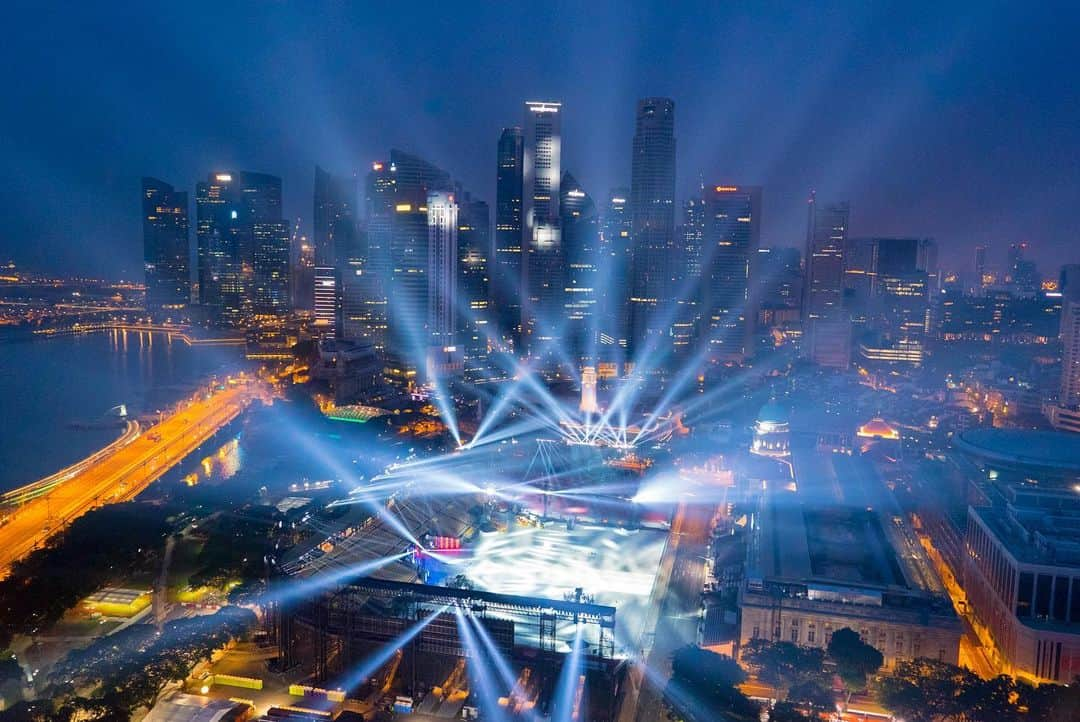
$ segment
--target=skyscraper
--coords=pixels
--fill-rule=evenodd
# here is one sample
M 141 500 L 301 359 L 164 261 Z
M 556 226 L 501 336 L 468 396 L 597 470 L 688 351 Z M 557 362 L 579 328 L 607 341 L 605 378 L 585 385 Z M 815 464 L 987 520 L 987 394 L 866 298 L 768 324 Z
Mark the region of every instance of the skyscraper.
M 252 224 L 253 246 L 253 275 L 252 302 L 254 314 L 264 316 L 285 316 L 291 307 L 290 274 L 290 236 L 288 224 L 283 220 L 276 221 L 260 221 Z
M 613 360 L 622 356 L 620 349 L 626 349 L 629 329 L 629 316 L 628 312 L 631 241 L 630 237 L 629 188 L 619 187 L 609 192 L 601 223 L 599 283 L 599 345 L 601 353 Z
M 341 268 L 351 255 L 355 255 L 353 247 L 356 241 L 356 211 L 357 183 L 355 177 L 343 177 L 335 176 L 316 165 L 315 170 L 313 218 L 314 229 L 313 240 L 315 248 L 315 260 L 317 266 Z
M 390 339 L 394 354 L 405 357 L 428 349 L 429 293 L 433 287 L 428 277 L 431 258 L 429 251 L 430 236 L 428 208 L 429 192 L 450 190 L 451 186 L 449 174 L 419 157 L 397 150 L 392 150 L 389 170 L 393 178 L 393 210 L 389 226 L 389 284 L 388 288 Z M 413 363 L 419 363 L 420 359 L 412 358 Z
M 811 362 L 830 368 L 846 369 L 850 363 L 851 341 L 851 317 L 843 303 L 845 272 L 844 254 L 847 243 L 850 209 L 848 202 L 820 204 L 812 192 L 809 202 L 805 263 L 805 277 L 801 302 L 804 340 L 803 353 Z
M 337 278 L 337 270 L 331 267 L 315 267 L 314 272 L 314 303 L 315 327 L 322 338 L 335 338 L 337 334 L 339 310 L 339 298 Z
M 280 248 L 282 232 L 287 246 L 288 228 L 281 215 L 281 179 L 271 175 L 249 172 L 217 172 L 196 186 L 198 271 L 201 302 L 213 322 L 236 326 L 245 324 L 255 312 L 256 261 L 257 229 L 262 281 L 279 277 L 280 255 L 272 249 Z M 272 296 L 279 296 L 280 289 L 271 293 L 268 285 L 263 287 Z M 285 257 L 285 278 L 288 278 L 288 253 Z M 260 304 L 271 296 L 263 295 Z
M 496 311 L 495 318 L 499 328 L 500 341 L 516 348 L 520 346 L 522 264 L 523 158 L 523 137 L 521 127 L 503 128 L 497 147 L 497 188 L 494 248 L 491 257 L 491 296 Z
M 490 255 L 492 250 L 489 207 L 487 203 L 470 197 L 466 194 L 459 199 L 458 248 L 457 252 L 459 308 L 458 319 L 458 342 L 462 347 L 465 379 L 472 383 L 483 383 L 500 377 L 489 358 L 489 347 L 496 341 L 491 296 L 491 268 Z
M 711 357 L 721 360 L 743 360 L 750 350 L 757 300 L 750 281 L 760 242 L 761 208 L 761 187 L 721 184 L 706 191 L 702 255 L 702 270 L 705 302 L 702 315 Z
M 439 348 L 454 346 L 456 342 L 458 221 L 459 209 L 455 194 L 447 191 L 430 191 L 426 200 L 428 222 L 427 305 L 427 326 L 430 346 Z
M 1061 317 L 1060 336 L 1062 344 L 1062 366 L 1059 396 L 1059 405 L 1072 409 L 1080 409 L 1080 265 L 1071 264 L 1063 267 L 1061 277 L 1061 289 L 1063 296 Z
M 579 366 L 584 359 L 591 359 L 596 349 L 599 242 L 600 234 L 595 204 L 592 199 L 569 172 L 564 172 L 561 180 L 560 219 L 565 262 L 564 287 L 563 337 L 572 362 Z
M 523 137 L 523 224 L 522 233 L 523 267 L 522 332 L 527 352 L 533 355 L 540 354 L 545 346 L 558 346 L 562 315 L 565 261 L 563 255 L 560 222 L 561 139 L 560 122 L 561 104 L 556 102 L 526 102 Z
M 676 248 L 674 236 L 675 148 L 674 123 L 674 102 L 666 98 L 646 98 L 638 101 L 633 142 L 630 199 L 632 249 L 630 302 L 631 344 L 634 349 L 640 349 L 649 338 L 668 334 L 670 315 L 677 291 L 674 276 L 677 267 L 672 255 Z
M 185 307 L 190 302 L 191 286 L 189 264 L 189 234 L 188 193 L 178 192 L 170 185 L 155 178 L 143 177 L 142 182 L 142 208 L 144 263 L 147 309 L 154 310 Z

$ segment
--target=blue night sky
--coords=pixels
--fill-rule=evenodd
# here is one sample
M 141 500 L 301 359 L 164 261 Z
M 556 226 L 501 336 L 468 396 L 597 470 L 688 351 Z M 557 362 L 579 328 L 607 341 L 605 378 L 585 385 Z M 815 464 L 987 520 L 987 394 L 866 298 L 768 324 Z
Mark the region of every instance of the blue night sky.
M 187 190 L 214 168 L 256 169 L 284 177 L 287 215 L 310 221 L 313 166 L 362 172 L 393 147 L 414 151 L 446 168 L 482 199 L 494 202 L 495 142 L 502 126 L 519 124 L 527 98 L 563 101 L 563 164 L 599 199 L 615 185 L 628 185 L 634 101 L 645 94 L 675 98 L 680 202 L 701 179 L 764 185 L 764 245 L 801 245 L 807 192 L 852 202 L 852 233 L 933 236 L 941 243 L 943 263 L 967 271 L 973 245 L 990 241 L 995 261 L 1011 241 L 1028 240 L 1045 273 L 1080 257 L 1080 16 L 1077 3 L 1030 2 L 772 3 L 757 2 L 348 3 L 297 2 L 45 3 L 5 2 L 0 67 L 4 93 L 0 115 L 0 256 L 32 269 L 131 277 L 140 274 L 139 177 L 152 174 Z

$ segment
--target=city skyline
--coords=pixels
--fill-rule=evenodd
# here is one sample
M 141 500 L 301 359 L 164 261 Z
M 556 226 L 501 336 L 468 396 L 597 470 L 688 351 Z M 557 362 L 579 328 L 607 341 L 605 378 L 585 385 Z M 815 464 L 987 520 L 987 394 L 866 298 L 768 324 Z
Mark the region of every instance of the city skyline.
M 403 147 L 448 170 L 479 198 L 495 207 L 494 141 L 501 128 L 519 124 L 521 102 L 542 96 L 563 102 L 563 165 L 596 197 L 630 182 L 631 113 L 625 110 L 643 96 L 670 96 L 679 107 L 677 204 L 689 198 L 701 176 L 732 178 L 763 187 L 767 209 L 761 240 L 767 246 L 802 246 L 806 194 L 850 200 L 852 234 L 933 237 L 941 244 L 943 265 L 955 265 L 989 242 L 992 263 L 1011 242 L 1029 241 L 1035 260 L 1046 262 L 1080 233 L 1067 201 L 1076 196 L 1076 89 L 1062 85 L 1050 69 L 1067 66 L 1076 51 L 1056 40 L 1030 45 L 1053 18 L 1047 12 L 1015 17 L 1009 10 L 934 15 L 933 24 L 915 8 L 892 13 L 834 6 L 819 10 L 701 10 L 701 23 L 662 18 L 652 9 L 589 31 L 568 31 L 574 20 L 542 19 L 569 49 L 547 66 L 535 64 L 532 39 L 517 37 L 520 17 L 513 9 L 474 11 L 476 25 L 452 48 L 439 43 L 452 67 L 465 61 L 462 50 L 479 44 L 483 27 L 498 27 L 507 33 L 491 43 L 521 41 L 526 62 L 505 71 L 488 93 L 478 94 L 472 74 L 458 71 L 456 85 L 436 85 L 388 63 L 414 50 L 421 38 L 408 36 L 384 58 L 369 57 L 385 36 L 400 36 L 400 18 L 350 12 L 300 44 L 346 45 L 364 31 L 369 44 L 328 69 L 315 59 L 287 73 L 265 63 L 279 47 L 278 23 L 308 23 L 294 5 L 263 11 L 269 35 L 229 38 L 252 63 L 225 75 L 209 75 L 208 59 L 225 52 L 224 39 L 211 34 L 198 61 L 174 49 L 163 50 L 162 63 L 185 72 L 185 85 L 165 98 L 141 78 L 145 72 L 96 47 L 70 23 L 55 23 L 65 41 L 102 80 L 106 111 L 83 124 L 29 123 L 21 115 L 4 119 L 5 152 L 13 171 L 0 196 L 12 213 L 0 254 L 30 268 L 113 277 L 137 275 L 141 248 L 129 198 L 143 174 L 164 179 L 185 192 L 211 168 L 240 167 L 283 177 L 284 218 L 312 229 L 310 186 L 315 164 L 339 175 L 364 170 L 389 147 Z M 42 81 L 15 84 L 16 101 L 30 111 L 63 118 L 54 69 L 29 67 Z M 830 26 L 837 42 L 813 64 L 799 62 L 817 50 L 791 34 L 800 22 L 810 37 Z M 39 51 L 30 45 L 48 18 L 26 10 L 26 35 L 11 46 L 23 65 Z M 701 31 L 707 20 L 731 28 L 737 39 L 724 53 L 709 48 Z M 329 90 L 344 71 L 355 75 L 375 102 L 360 106 L 356 90 L 333 96 Z M 186 18 L 156 19 L 134 17 L 150 31 L 178 33 Z M 371 75 L 378 67 L 410 76 L 408 93 Z M 225 124 L 194 88 L 208 87 L 233 119 Z M 89 97 L 76 92 L 63 100 L 69 110 L 85 111 Z M 624 67 L 616 67 L 598 50 L 623 47 Z M 657 46 L 646 51 L 628 40 L 645 29 Z M 586 92 L 575 78 L 595 72 L 600 92 Z M 242 87 L 250 102 L 237 104 L 232 91 Z M 84 24 L 89 30 L 107 18 L 97 13 Z M 476 56 L 490 65 L 498 47 Z M 783 39 L 777 52 L 768 41 L 773 32 Z M 135 96 L 120 95 L 134 84 L 143 89 Z M 1017 132 L 1030 118 L 1034 132 Z

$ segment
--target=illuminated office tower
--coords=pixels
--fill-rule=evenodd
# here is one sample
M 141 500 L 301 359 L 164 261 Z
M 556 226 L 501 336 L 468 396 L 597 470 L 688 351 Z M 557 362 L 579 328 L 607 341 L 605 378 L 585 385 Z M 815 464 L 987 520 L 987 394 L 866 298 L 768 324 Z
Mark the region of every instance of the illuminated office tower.
M 1061 291 L 1063 295 L 1060 328 L 1060 336 L 1062 344 L 1062 367 L 1059 400 L 1059 405 L 1073 409 L 1080 409 L 1080 265 L 1071 264 L 1063 267 L 1061 277 Z
M 974 273 L 975 277 L 970 290 L 980 294 L 984 292 L 989 283 L 988 272 L 986 260 L 987 254 L 987 245 L 979 245 L 975 247 L 974 258 Z
M 313 239 L 315 250 L 315 261 L 317 266 L 340 268 L 354 252 L 356 237 L 356 214 L 357 182 L 355 177 L 337 177 L 316 165 L 315 172 L 313 221 L 314 228 Z
M 683 209 L 683 222 L 676 229 L 676 247 L 672 255 L 675 264 L 672 278 L 677 290 L 672 295 L 673 310 L 674 314 L 670 329 L 672 353 L 682 362 L 697 350 L 697 339 L 700 333 L 701 315 L 703 306 L 702 257 L 705 211 L 705 204 L 703 198 L 693 198 L 685 202 Z
M 155 178 L 143 177 L 142 182 L 142 208 L 144 263 L 147 308 L 151 310 L 176 309 L 187 306 L 190 302 L 191 286 L 189 263 L 189 232 L 188 193 L 178 192 L 170 185 Z
M 564 285 L 563 338 L 571 360 L 580 367 L 580 361 L 595 356 L 596 348 L 599 243 L 600 233 L 595 204 L 592 199 L 569 172 L 564 172 L 561 181 L 560 213 L 565 264 Z
M 307 237 L 299 234 L 299 221 L 296 222 L 293 233 L 291 246 L 296 250 L 296 259 L 292 274 L 291 290 L 293 299 L 293 307 L 297 309 L 312 310 L 314 297 L 314 248 Z
M 601 222 L 598 299 L 599 303 L 599 346 L 601 354 L 605 356 L 621 357 L 621 349 L 626 349 L 629 323 L 628 305 L 629 297 L 630 237 L 629 188 L 622 187 L 611 190 Z
M 337 286 L 337 270 L 331 267 L 315 267 L 315 275 L 314 302 L 315 327 L 321 338 L 335 338 L 337 334 L 339 307 L 339 298 Z
M 561 342 L 559 335 L 562 316 L 565 262 L 562 245 L 559 209 L 561 170 L 560 102 L 526 102 L 523 134 L 523 180 L 522 237 L 523 263 L 522 334 L 526 351 L 532 355 L 540 355 Z
M 252 302 L 254 314 L 258 316 L 285 316 L 291 308 L 290 275 L 290 260 L 291 252 L 289 226 L 284 220 L 257 222 L 252 225 L 253 249 L 253 275 Z
M 865 361 L 919 365 L 923 361 L 925 340 L 930 324 L 931 268 L 929 264 L 935 261 L 932 243 L 925 239 L 905 238 L 875 238 L 858 241 L 858 245 L 869 250 L 870 266 L 868 273 L 869 283 L 859 287 L 869 289 L 869 298 L 865 300 L 868 331 L 859 342 L 859 353 Z M 860 260 L 848 265 L 853 269 L 864 264 Z
M 521 127 L 503 128 L 497 147 L 497 176 L 494 251 L 491 258 L 491 296 L 495 311 L 499 340 L 509 347 L 520 349 L 523 211 L 523 137 Z
M 677 264 L 673 255 L 676 250 L 674 235 L 675 150 L 674 121 L 674 102 L 666 98 L 646 98 L 638 101 L 632 151 L 630 207 L 632 245 L 629 312 L 631 325 L 630 342 L 635 353 L 642 351 L 648 342 L 661 343 L 660 338 L 668 334 L 677 289 L 674 278 Z
M 462 347 L 465 379 L 472 383 L 482 383 L 502 378 L 490 362 L 490 346 L 496 342 L 496 328 L 492 321 L 493 311 L 491 297 L 491 265 L 490 256 L 492 251 L 489 207 L 486 203 L 463 194 L 459 200 L 457 268 L 458 272 L 458 343 Z
M 274 244 L 269 239 L 279 230 L 275 225 L 282 223 L 281 179 L 263 173 L 225 171 L 210 174 L 208 181 L 196 184 L 197 234 L 197 252 L 200 301 L 212 321 L 226 325 L 236 326 L 245 324 L 254 314 L 256 226 L 260 227 L 260 242 Z M 275 253 L 262 254 L 264 261 L 276 268 L 279 259 Z M 271 275 L 273 271 L 265 266 L 264 271 Z
M 457 257 L 459 208 L 454 193 L 443 191 L 431 191 L 427 196 L 428 240 L 427 248 L 428 256 L 427 326 L 430 346 L 442 347 L 455 345 L 457 292 Z
M 850 212 L 849 203 L 819 204 L 812 192 L 808 205 L 808 218 L 805 260 L 805 276 L 801 301 L 804 339 L 803 347 L 804 355 L 812 362 L 828 368 L 847 369 L 850 363 L 852 329 L 850 313 L 844 306 L 845 258 Z
M 581 380 L 582 389 L 579 410 L 586 414 L 595 414 L 599 412 L 597 397 L 597 375 L 595 367 L 591 366 L 585 366 L 582 371 Z
M 390 342 L 394 353 L 405 358 L 430 346 L 429 292 L 434 288 L 429 278 L 429 268 L 431 264 L 428 201 L 430 192 L 451 189 L 449 174 L 415 155 L 392 149 L 389 169 L 393 179 L 393 212 L 390 218 L 389 257 L 390 262 L 388 287 Z M 412 363 L 420 364 L 420 359 L 412 358 Z
M 752 293 L 751 281 L 760 241 L 761 209 L 761 187 L 721 184 L 706 191 L 702 251 L 702 266 L 704 305 L 702 314 L 709 354 L 713 359 L 740 361 L 749 353 L 756 315 L 756 293 Z

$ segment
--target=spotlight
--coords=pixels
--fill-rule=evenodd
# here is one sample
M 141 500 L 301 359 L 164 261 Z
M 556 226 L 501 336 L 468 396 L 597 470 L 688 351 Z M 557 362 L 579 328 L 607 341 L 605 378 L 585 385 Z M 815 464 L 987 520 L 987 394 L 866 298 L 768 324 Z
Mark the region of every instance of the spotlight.
M 485 494 L 489 497 L 493 497 L 497 495 L 497 490 L 495 486 L 490 484 L 485 487 Z

